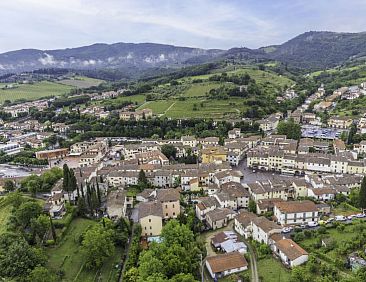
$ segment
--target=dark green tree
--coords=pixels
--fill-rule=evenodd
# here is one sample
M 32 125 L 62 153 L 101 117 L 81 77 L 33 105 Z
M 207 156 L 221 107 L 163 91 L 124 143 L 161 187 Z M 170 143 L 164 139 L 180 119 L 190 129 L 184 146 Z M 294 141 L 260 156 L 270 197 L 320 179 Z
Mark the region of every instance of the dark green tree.
M 293 121 L 293 119 L 289 119 L 288 121 L 283 121 L 279 122 L 277 129 L 277 133 L 281 135 L 286 135 L 287 138 L 292 139 L 299 140 L 301 137 L 301 126 Z
M 166 144 L 161 147 L 161 152 L 169 159 L 173 158 L 174 159 L 176 158 L 177 150 L 174 146 L 169 144 Z
M 100 207 L 102 201 L 101 197 L 101 193 L 98 181 L 96 181 L 96 191 L 99 204 Z
M 148 187 L 149 185 L 146 175 L 144 171 L 144 170 L 141 169 L 138 176 L 138 185 L 141 191 Z
M 255 201 L 251 199 L 250 201 L 249 199 L 248 210 L 251 212 L 256 213 L 257 209 L 256 203 Z
M 362 209 L 366 209 L 366 177 L 364 177 L 361 184 L 361 188 L 359 194 L 359 204 L 361 208 Z
M 9 179 L 6 179 L 4 182 L 4 190 L 8 191 L 9 192 L 14 191 L 15 189 L 15 185 L 13 181 Z

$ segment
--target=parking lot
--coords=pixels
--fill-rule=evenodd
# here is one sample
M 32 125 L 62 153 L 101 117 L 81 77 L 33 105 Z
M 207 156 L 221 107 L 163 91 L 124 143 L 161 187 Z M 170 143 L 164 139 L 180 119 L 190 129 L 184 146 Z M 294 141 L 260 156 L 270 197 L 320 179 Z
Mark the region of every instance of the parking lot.
M 298 176 L 286 175 L 278 173 L 271 172 L 258 170 L 254 170 L 247 167 L 246 158 L 244 158 L 234 170 L 237 170 L 243 173 L 243 178 L 241 182 L 244 183 L 252 183 L 258 181 L 280 179 L 292 178 L 296 177 L 297 178 L 301 178 Z
M 344 130 L 333 128 L 322 128 L 318 126 L 315 126 L 303 125 L 301 129 L 302 135 L 302 137 L 307 138 L 312 138 L 325 139 L 332 140 L 340 137 L 342 133 Z

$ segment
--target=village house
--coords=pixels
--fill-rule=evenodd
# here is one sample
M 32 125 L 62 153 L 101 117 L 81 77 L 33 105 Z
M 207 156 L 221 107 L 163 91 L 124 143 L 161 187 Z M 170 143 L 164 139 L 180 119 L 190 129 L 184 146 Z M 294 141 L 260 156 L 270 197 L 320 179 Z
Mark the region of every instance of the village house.
M 281 115 L 277 114 L 273 114 L 268 117 L 259 121 L 258 121 L 260 129 L 265 132 L 273 131 L 276 130 L 278 125 L 281 118 Z
M 274 243 L 274 244 L 272 248 L 275 255 L 276 254 L 281 260 L 285 265 L 291 268 L 298 266 L 308 261 L 308 253 L 291 239 L 280 239 Z
M 204 149 L 202 149 L 201 153 L 202 163 L 207 163 L 222 162 L 226 161 L 227 157 L 227 152 L 224 147 L 218 146 L 214 146 L 216 147 L 207 147 Z
M 283 226 L 290 225 L 295 225 L 306 224 L 310 222 L 317 222 L 319 219 L 319 214 L 318 210 L 316 206 L 312 201 L 307 200 L 305 201 L 297 201 L 279 202 L 275 203 L 274 208 L 274 215 L 276 218 L 278 223 Z
M 333 116 L 328 119 L 328 126 L 330 127 L 342 129 L 347 129 L 351 126 L 353 122 L 352 118 L 347 117 L 343 117 Z
M 107 197 L 106 206 L 106 211 L 109 217 L 113 219 L 118 219 L 126 216 L 127 207 L 129 202 L 127 199 L 126 195 L 127 195 L 126 191 L 122 190 L 114 190 L 109 193 Z
M 214 197 L 203 197 L 205 198 L 201 198 L 197 199 L 198 203 L 196 204 L 195 209 L 196 217 L 200 220 L 202 221 L 205 220 L 205 217 L 207 213 L 214 210 L 218 207 L 219 207 L 219 204 L 216 198 Z
M 120 119 L 125 120 L 123 121 L 134 120 L 138 121 L 142 119 L 147 119 L 152 117 L 153 115 L 153 113 L 151 109 L 145 109 L 141 110 L 138 110 L 133 112 L 131 111 L 126 111 L 120 112 Z
M 213 230 L 214 230 L 227 226 L 229 221 L 230 220 L 234 218 L 235 214 L 231 209 L 225 208 L 217 208 L 217 209 L 210 211 L 206 213 L 206 223 L 209 228 Z
M 221 251 L 227 253 L 236 252 L 236 251 L 242 254 L 247 253 L 247 246 L 242 242 L 238 240 L 238 237 L 236 233 L 232 231 L 224 231 L 218 233 L 213 236 L 211 240 L 211 244 L 216 250 Z
M 148 237 L 155 236 L 159 236 L 161 233 L 163 222 L 163 213 L 162 206 L 160 203 L 154 202 L 147 202 L 145 203 L 140 203 L 138 207 L 138 210 L 139 222 L 141 226 L 142 232 L 142 236 Z
M 223 254 L 207 257 L 205 261 L 206 267 L 209 272 L 211 277 L 215 279 L 221 278 L 235 273 L 241 272 L 248 269 L 248 264 L 244 256 L 238 252 L 233 252 L 231 253 Z

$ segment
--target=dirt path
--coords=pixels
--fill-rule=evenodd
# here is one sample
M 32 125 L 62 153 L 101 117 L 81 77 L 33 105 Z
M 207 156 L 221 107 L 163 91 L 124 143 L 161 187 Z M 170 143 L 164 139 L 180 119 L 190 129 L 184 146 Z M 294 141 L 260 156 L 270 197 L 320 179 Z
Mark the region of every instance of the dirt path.
M 247 246 L 248 248 L 250 259 L 250 264 L 252 276 L 252 282 L 259 282 L 258 268 L 257 265 L 256 255 L 253 248 L 247 240 L 243 240 Z
M 163 115 L 164 115 L 177 103 L 175 102 L 173 103 L 164 111 Z
M 135 224 L 132 225 L 131 236 L 130 234 L 128 245 L 126 251 L 125 249 L 124 261 L 123 259 L 123 264 L 120 275 L 119 282 L 123 281 L 123 275 L 125 270 L 125 266 L 129 256 L 129 252 L 132 241 L 133 236 L 134 232 Z

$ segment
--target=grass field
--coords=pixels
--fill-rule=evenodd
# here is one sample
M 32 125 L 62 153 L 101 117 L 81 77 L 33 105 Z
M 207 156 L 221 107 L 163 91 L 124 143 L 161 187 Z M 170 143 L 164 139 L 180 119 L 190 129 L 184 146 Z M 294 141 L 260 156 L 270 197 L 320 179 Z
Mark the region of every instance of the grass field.
M 270 257 L 258 261 L 258 273 L 260 278 L 262 278 L 263 279 L 259 281 L 266 282 L 285 282 L 290 281 L 290 271 L 285 268 L 280 261 L 277 260 L 272 257 Z
M 152 110 L 154 114 L 158 115 L 160 114 L 164 114 L 166 110 L 168 110 L 170 106 L 171 106 L 176 102 L 172 100 L 160 100 L 156 101 L 149 101 L 147 102 L 142 106 L 137 109 L 143 109 L 148 108 Z
M 233 75 L 233 74 L 237 75 L 246 73 L 252 77 L 259 84 L 263 83 L 277 85 L 281 87 L 284 87 L 285 85 L 290 86 L 295 83 L 292 80 L 284 76 L 278 75 L 278 74 L 266 71 L 255 69 L 248 67 L 240 67 L 240 68 L 233 70 L 226 71 L 228 75 Z M 212 76 L 216 74 L 221 74 L 219 73 L 215 73 L 211 74 L 195 76 L 192 76 L 180 79 L 179 81 L 185 81 L 197 79 L 207 80 L 208 79 Z
M 83 255 L 78 240 L 80 235 L 91 226 L 97 224 L 95 221 L 86 219 L 76 218 L 71 223 L 67 233 L 58 246 L 46 250 L 49 256 L 48 267 L 56 272 L 63 269 L 65 275 L 62 281 L 97 281 L 98 274 L 97 270 L 88 270 L 84 268 Z M 120 258 L 121 250 L 116 249 L 115 255 L 111 257 L 106 261 L 101 270 L 101 281 L 114 281 L 114 279 L 109 279 L 115 276 L 115 264 L 119 262 Z
M 0 104 L 6 100 L 15 101 L 21 99 L 31 100 L 38 99 L 43 97 L 56 96 L 68 93 L 74 88 L 73 86 L 63 85 L 63 84 L 46 81 L 41 81 L 43 82 L 39 82 L 32 84 L 17 84 L 15 88 L 7 89 L 0 89 Z M 4 86 L 6 84 L 0 84 L 0 87 Z
M 72 79 L 67 79 L 59 81 L 60 85 L 61 84 L 67 85 L 79 88 L 88 88 L 93 86 L 97 86 L 102 83 L 106 81 L 103 80 L 86 77 L 78 76 Z
M 98 103 L 102 105 L 110 105 L 118 103 L 118 102 L 129 101 L 133 103 L 136 103 L 140 105 L 144 103 L 146 99 L 145 95 L 144 95 L 140 94 L 142 95 L 124 96 L 120 96 L 115 99 L 110 99 L 96 102 L 98 105 Z
M 181 101 L 177 99 L 173 99 L 165 101 L 161 100 L 148 102 L 139 108 L 141 109 L 146 108 L 152 109 L 155 114 L 161 114 L 165 111 L 165 116 L 172 118 L 209 118 L 221 119 L 226 116 L 235 115 L 239 114 L 245 107 L 243 104 L 243 99 L 239 98 L 230 98 L 227 100 L 213 100 L 201 98 L 188 98 L 187 100 Z M 196 105 L 197 110 L 192 110 L 194 109 L 194 105 Z
M 205 83 L 193 84 L 189 87 L 190 88 L 183 93 L 182 92 L 182 96 L 187 97 L 205 97 L 208 92 L 212 89 L 218 88 L 221 85 L 218 83 L 208 82 L 210 83 Z
M 10 215 L 11 210 L 11 206 L 7 203 L 6 198 L 7 197 L 0 197 L 0 234 L 4 232 L 6 227 L 6 223 Z

